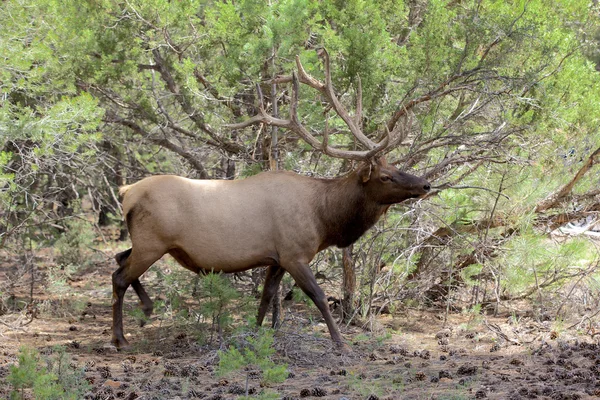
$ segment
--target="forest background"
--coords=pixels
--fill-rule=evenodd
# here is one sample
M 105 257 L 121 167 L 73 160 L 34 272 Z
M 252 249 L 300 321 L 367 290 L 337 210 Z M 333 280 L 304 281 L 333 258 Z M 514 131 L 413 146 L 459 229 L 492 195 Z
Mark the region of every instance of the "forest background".
M 597 1 L 569 0 L 380 0 L 325 1 L 305 0 L 173 1 L 161 0 L 2 1 L 0 16 L 0 248 L 19 260 L 0 284 L 0 315 L 27 304 L 16 305 L 14 293 L 23 275 L 36 268 L 35 253 L 51 247 L 57 271 L 73 271 L 112 251 L 97 250 L 125 238 L 117 195 L 119 186 L 155 174 L 173 174 L 202 179 L 239 179 L 270 169 L 284 169 L 321 177 L 341 176 L 357 164 L 328 157 L 287 131 L 266 125 L 234 130 L 225 125 L 240 122 L 258 114 L 258 84 L 266 109 L 272 115 L 288 116 L 291 86 L 285 77 L 297 70 L 296 55 L 312 77 L 325 79 L 321 48 L 330 54 L 333 87 L 344 105 L 354 111 L 357 89 L 362 86 L 363 132 L 375 141 L 396 124 L 403 124 L 404 134 L 386 158 L 403 170 L 428 178 L 436 189 L 426 199 L 395 207 L 353 247 L 351 257 L 357 275 L 351 314 L 358 318 L 407 305 L 441 305 L 451 310 L 496 310 L 518 300 L 530 300 L 532 314 L 541 318 L 563 318 L 572 311 L 596 310 L 600 301 L 598 223 L 600 214 L 600 176 L 596 164 L 600 157 L 600 9 Z M 318 139 L 327 128 L 331 147 L 359 150 L 342 121 L 315 90 L 301 86 L 298 115 Z M 312 266 L 338 282 L 343 258 L 340 249 L 329 249 L 317 257 Z

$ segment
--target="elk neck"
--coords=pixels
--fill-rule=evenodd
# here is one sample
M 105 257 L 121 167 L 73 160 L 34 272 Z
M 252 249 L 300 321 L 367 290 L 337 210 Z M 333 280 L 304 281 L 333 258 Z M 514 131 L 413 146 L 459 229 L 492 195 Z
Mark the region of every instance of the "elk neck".
M 349 246 L 357 240 L 371 227 L 375 224 L 388 207 L 377 203 L 369 198 L 356 172 L 352 172 L 348 176 L 334 179 L 319 179 L 319 194 L 315 197 L 316 203 L 316 212 L 321 223 L 322 239 L 320 250 L 333 245 L 341 248 Z

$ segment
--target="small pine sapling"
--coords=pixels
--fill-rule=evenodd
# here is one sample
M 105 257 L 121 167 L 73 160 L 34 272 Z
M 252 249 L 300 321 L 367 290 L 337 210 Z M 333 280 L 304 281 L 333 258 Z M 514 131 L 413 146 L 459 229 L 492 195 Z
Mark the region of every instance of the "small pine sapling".
M 232 302 L 240 297 L 238 291 L 234 288 L 226 277 L 220 274 L 215 273 L 204 276 L 201 281 L 200 306 L 200 310 L 203 315 L 210 317 L 212 324 L 212 328 L 217 330 L 220 345 L 223 343 L 223 331 L 232 321 L 232 313 L 233 307 Z
M 63 348 L 55 348 L 56 356 L 46 359 L 47 368 L 43 366 L 39 355 L 35 349 L 24 347 L 19 350 L 18 365 L 10 367 L 8 381 L 13 387 L 10 399 L 26 399 L 25 393 L 31 391 L 35 399 L 42 400 L 74 399 L 82 398 L 89 389 L 89 385 L 85 379 L 82 371 L 73 371 L 69 364 L 68 356 Z
M 240 340 L 235 345 L 231 345 L 226 351 L 219 351 L 219 361 L 218 374 L 223 375 L 239 371 L 245 371 L 245 393 L 247 397 L 249 393 L 249 381 L 251 373 L 257 370 L 262 373 L 262 383 L 265 385 L 284 381 L 287 375 L 287 365 L 283 364 L 277 364 L 271 359 L 276 350 L 273 348 L 274 334 L 272 330 L 264 328 L 260 328 L 256 333 L 247 333 L 241 336 Z

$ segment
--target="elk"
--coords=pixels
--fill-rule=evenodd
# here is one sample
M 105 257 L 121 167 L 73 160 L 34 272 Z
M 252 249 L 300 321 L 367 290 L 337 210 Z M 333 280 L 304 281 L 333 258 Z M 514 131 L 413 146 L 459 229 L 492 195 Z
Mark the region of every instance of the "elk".
M 123 334 L 122 311 L 124 294 L 131 284 L 141 301 L 144 313 L 149 317 L 154 305 L 138 279 L 153 263 L 168 253 L 184 267 L 196 273 L 213 272 L 233 273 L 260 267 L 268 267 L 257 322 L 261 324 L 284 273 L 288 272 L 321 312 L 334 343 L 343 348 L 343 339 L 330 311 L 326 297 L 308 265 L 318 252 L 330 246 L 345 247 L 353 243 L 371 227 L 392 204 L 423 196 L 430 190 L 430 183 L 422 178 L 400 171 L 379 155 L 402 140 L 402 128 L 386 129 L 386 136 L 377 144 L 362 133 L 360 126 L 361 103 L 360 86 L 357 92 L 357 116 L 351 117 L 335 95 L 331 81 L 328 56 L 325 51 L 325 84 L 305 72 L 298 58 L 296 58 L 300 79 L 293 73 L 290 107 L 290 119 L 279 119 L 267 114 L 261 102 L 258 115 L 244 122 L 228 126 L 237 129 L 261 123 L 284 127 L 297 134 L 314 147 L 331 156 L 362 161 L 357 168 L 345 176 L 331 179 L 315 178 L 284 171 L 264 172 L 242 180 L 196 180 L 166 175 L 149 177 L 121 189 L 123 211 L 133 246 L 115 257 L 119 267 L 112 275 L 113 291 L 113 312 L 112 343 L 119 349 L 129 345 Z M 367 150 L 345 150 L 329 146 L 325 132 L 322 144 L 300 123 L 297 113 L 299 81 L 321 91 L 331 106 L 345 122 L 353 135 Z

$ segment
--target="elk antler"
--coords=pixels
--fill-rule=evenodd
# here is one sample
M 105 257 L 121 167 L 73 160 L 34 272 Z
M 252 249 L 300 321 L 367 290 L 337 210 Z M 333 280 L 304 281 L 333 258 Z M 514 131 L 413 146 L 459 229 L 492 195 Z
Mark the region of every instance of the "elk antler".
M 290 119 L 282 119 L 271 116 L 266 111 L 262 99 L 262 95 L 258 86 L 259 100 L 259 113 L 246 121 L 240 123 L 224 125 L 233 129 L 239 129 L 260 123 L 281 127 L 291 130 L 314 148 L 322 151 L 332 157 L 356 160 L 368 160 L 388 149 L 392 149 L 391 144 L 396 145 L 402 141 L 405 136 L 402 124 L 397 124 L 391 132 L 386 128 L 384 138 L 379 142 L 375 142 L 368 138 L 362 131 L 362 90 L 360 78 L 358 80 L 356 107 L 356 112 L 354 117 L 346 110 L 337 97 L 333 88 L 328 53 L 323 49 L 320 54 L 324 58 L 325 76 L 325 83 L 319 81 L 307 73 L 301 63 L 299 56 L 295 56 L 298 70 L 298 76 L 294 72 L 291 77 L 280 77 L 275 79 L 273 83 L 285 83 L 292 82 L 292 94 L 289 111 Z M 328 131 L 326 129 L 323 134 L 323 141 L 319 142 L 300 122 L 297 114 L 299 82 L 311 87 L 322 93 L 331 107 L 342 119 L 348 127 L 353 136 L 368 150 L 359 151 L 355 150 L 344 150 L 328 146 Z

